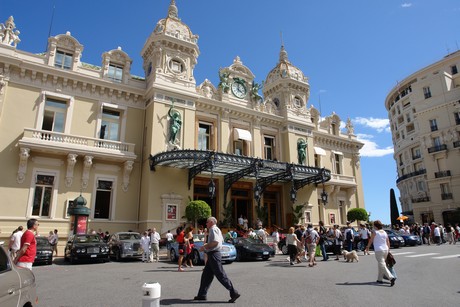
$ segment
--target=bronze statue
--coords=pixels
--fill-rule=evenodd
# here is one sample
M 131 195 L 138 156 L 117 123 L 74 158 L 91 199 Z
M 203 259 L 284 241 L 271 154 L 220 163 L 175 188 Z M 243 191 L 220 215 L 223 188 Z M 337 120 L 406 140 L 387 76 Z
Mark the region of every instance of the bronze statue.
M 261 90 L 262 86 L 261 85 L 253 81 L 252 83 L 251 90 L 250 94 L 252 99 L 257 103 L 262 101 L 262 97 L 258 94 L 260 88 Z
M 302 165 L 306 164 L 306 152 L 307 144 L 305 140 L 303 139 L 298 139 L 297 143 L 298 159 L 298 163 Z
M 171 144 L 175 144 L 178 131 L 181 129 L 182 122 L 180 113 L 178 111 L 174 110 L 174 100 L 168 112 L 168 114 L 170 118 L 170 134 L 169 141 Z

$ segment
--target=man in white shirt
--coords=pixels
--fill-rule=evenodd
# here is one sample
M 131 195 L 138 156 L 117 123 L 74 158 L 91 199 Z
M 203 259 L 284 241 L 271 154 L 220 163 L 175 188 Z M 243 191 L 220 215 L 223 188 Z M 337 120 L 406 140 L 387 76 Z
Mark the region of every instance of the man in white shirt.
M 173 234 L 172 234 L 169 229 L 166 235 L 166 247 L 169 253 L 170 247 L 170 246 L 174 238 Z
M 156 230 L 154 227 L 150 235 L 151 250 L 152 249 L 150 256 L 150 261 L 152 262 L 155 260 L 157 263 L 159 260 L 159 242 L 161 238 L 159 233 Z

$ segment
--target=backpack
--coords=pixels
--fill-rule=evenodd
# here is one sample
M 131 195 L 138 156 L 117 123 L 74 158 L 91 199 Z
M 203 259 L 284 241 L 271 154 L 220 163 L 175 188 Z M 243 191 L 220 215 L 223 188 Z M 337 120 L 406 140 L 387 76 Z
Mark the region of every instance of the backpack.
M 348 241 L 352 241 L 353 239 L 353 235 L 351 230 L 349 230 L 348 232 L 347 230 L 346 239 Z
M 306 243 L 308 244 L 312 244 L 313 242 L 312 237 L 310 232 L 308 232 L 308 236 L 306 233 L 305 240 L 306 238 Z

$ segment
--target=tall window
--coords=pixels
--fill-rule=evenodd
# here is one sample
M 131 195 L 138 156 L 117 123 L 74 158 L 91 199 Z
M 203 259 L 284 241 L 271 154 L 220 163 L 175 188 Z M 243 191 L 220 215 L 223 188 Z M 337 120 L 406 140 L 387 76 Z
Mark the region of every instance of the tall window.
M 430 87 L 423 87 L 423 91 L 425 99 L 429 99 L 428 98 L 432 97 Z
M 33 203 L 32 216 L 49 217 L 50 213 L 51 204 L 53 191 L 54 181 L 54 176 L 48 175 L 42 175 L 38 174 L 36 177 Z
M 458 111 L 454 113 L 454 116 L 456 124 L 459 125 L 460 123 L 460 111 L 459 113 Z
M 440 184 L 441 193 L 445 195 L 446 194 L 450 194 L 450 188 L 448 183 L 444 183 Z
M 55 67 L 61 68 L 64 69 L 71 69 L 73 56 L 71 53 L 67 53 L 62 51 L 58 51 L 56 52 L 55 61 Z
M 342 173 L 341 170 L 341 155 L 337 154 L 334 154 L 335 168 L 336 174 L 340 174 Z
M 437 120 L 435 119 L 431 119 L 429 120 L 431 131 L 437 131 L 438 129 L 437 124 Z
M 120 140 L 119 136 L 120 132 L 120 112 L 118 111 L 106 108 L 103 108 L 103 112 L 102 117 L 100 133 L 100 139 L 105 139 L 114 141 L 118 141 Z
M 442 144 L 441 139 L 438 135 L 436 138 L 435 136 L 432 140 L 434 148 L 435 147 L 440 147 Z
M 64 132 L 65 121 L 67 105 L 66 102 L 61 101 L 47 98 L 45 103 L 44 116 L 43 120 L 42 129 L 43 130 L 58 132 Z
M 112 199 L 112 188 L 113 182 L 106 180 L 98 180 L 96 193 L 95 204 L 94 219 L 109 219 Z
M 451 74 L 453 75 L 458 73 L 458 70 L 456 65 L 452 65 L 454 66 L 451 66 Z
M 120 82 L 122 81 L 123 73 L 123 67 L 111 64 L 109 66 L 107 77 L 112 80 L 116 82 Z
M 421 157 L 421 154 L 420 147 L 414 147 L 416 148 L 412 148 L 412 157 L 413 159 L 417 159 Z
M 425 182 L 421 180 L 420 180 L 418 181 L 417 182 L 417 190 L 420 192 L 425 192 L 426 190 L 425 186 Z
M 314 154 L 314 159 L 315 167 L 320 167 L 320 163 L 319 159 L 320 159 L 318 154 Z
M 336 123 L 331 123 L 331 131 L 333 135 L 337 135 L 337 127 Z
M 212 124 L 206 123 L 201 123 L 200 121 L 198 128 L 198 150 L 212 150 L 211 134 L 212 132 Z
M 247 147 L 244 140 L 235 140 L 234 143 L 234 154 L 239 155 L 247 155 L 246 150 L 247 150 L 246 146 Z
M 268 160 L 274 160 L 275 158 L 275 138 L 270 136 L 264 136 L 264 158 Z

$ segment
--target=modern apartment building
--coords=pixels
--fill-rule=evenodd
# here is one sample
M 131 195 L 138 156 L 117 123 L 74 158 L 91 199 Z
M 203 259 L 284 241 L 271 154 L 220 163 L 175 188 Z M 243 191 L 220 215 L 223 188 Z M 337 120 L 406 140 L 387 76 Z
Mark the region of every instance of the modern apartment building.
M 396 162 L 398 178 L 396 182 L 400 193 L 400 198 L 403 214 L 412 216 L 416 222 L 428 222 L 435 221 L 439 223 L 460 222 L 456 216 L 456 212 L 460 205 L 460 77 L 458 70 L 460 66 L 460 52 L 457 51 L 407 77 L 391 90 L 385 101 L 385 106 L 388 112 L 391 128 L 394 147 L 394 158 Z
M 350 120 L 344 129 L 340 129 L 341 119 L 336 113 L 322 117 L 318 110 L 309 103 L 310 86 L 304 73 L 290 62 L 285 48 L 281 46 L 278 63 L 269 73 L 261 91 L 254 75 L 237 55 L 231 64 L 219 70 L 220 83 L 215 85 L 206 79 L 197 85 L 194 72 L 199 54 L 198 37 L 179 17 L 175 1 L 171 1 L 166 17 L 158 22 L 143 46 L 138 46 L 144 63 L 135 63 L 120 47 L 102 53 L 102 63 L 86 64 L 82 56 L 83 45 L 68 32 L 49 38 L 47 51 L 40 55 L 21 50 L 13 18 L 7 20 L 0 37 L 0 163 L 2 171 L 0 190 L 3 200 L 0 205 L 0 226 L 4 237 L 30 217 L 39 218 L 41 233 L 57 228 L 64 238 L 71 226 L 66 208 L 81 194 L 86 200 L 90 211 L 89 228 L 112 232 L 124 230 L 142 230 L 153 227 L 165 232 L 184 222 L 185 208 L 190 199 L 203 199 L 211 205 L 213 214 L 221 221 L 228 204 L 232 205 L 231 217 L 246 216 L 251 225 L 259 216 L 267 226 L 289 227 L 293 222 L 293 204 L 304 205 L 303 222 L 325 221 L 326 225 L 345 223 L 349 208 L 364 207 L 359 151 L 363 144 L 357 140 Z M 142 65 L 146 75 L 139 77 L 131 74 L 131 65 Z

